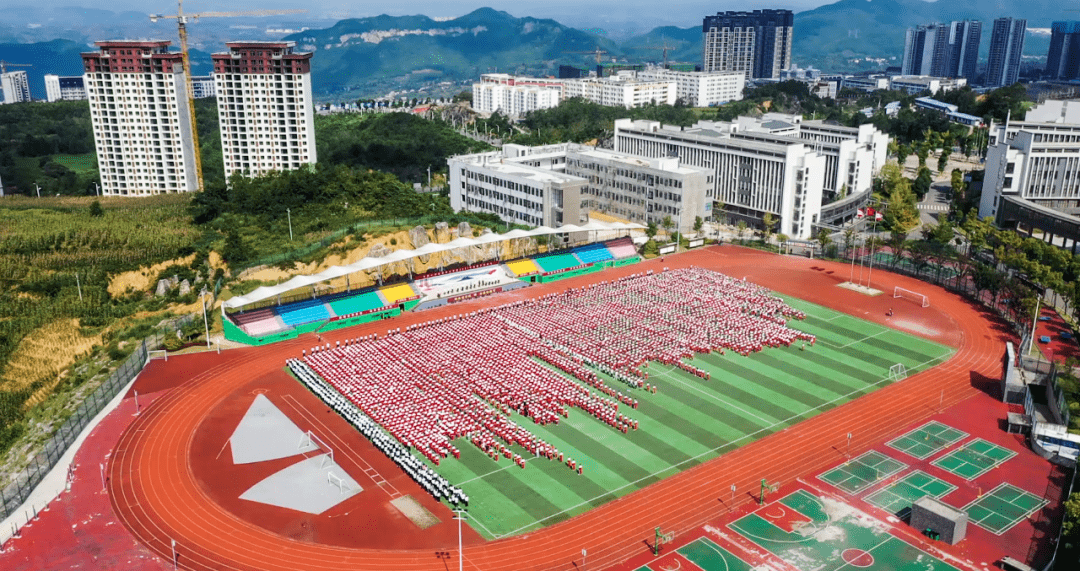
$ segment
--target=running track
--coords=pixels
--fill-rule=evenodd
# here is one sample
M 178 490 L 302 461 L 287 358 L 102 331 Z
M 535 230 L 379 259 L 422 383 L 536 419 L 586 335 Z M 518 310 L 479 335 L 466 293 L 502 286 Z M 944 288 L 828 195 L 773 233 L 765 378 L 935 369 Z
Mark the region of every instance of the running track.
M 1000 374 L 1000 357 L 1008 331 L 974 306 L 938 288 L 901 276 L 878 271 L 873 285 L 888 293 L 872 299 L 834 286 L 848 277 L 849 265 L 773 255 L 731 247 L 714 247 L 599 273 L 602 279 L 663 267 L 706 266 L 816 303 L 884 324 L 884 311 L 896 303 L 898 317 L 916 318 L 944 335 L 929 335 L 957 347 L 956 355 L 943 365 L 877 391 L 588 512 L 542 530 L 465 549 L 466 567 L 488 571 L 534 569 L 579 569 L 582 548 L 588 550 L 588 567 L 599 570 L 642 552 L 656 525 L 681 534 L 731 509 L 730 485 L 739 488 L 735 505 L 753 501 L 761 478 L 786 483 L 831 465 L 845 452 L 847 432 L 853 433 L 852 454 L 901 428 L 937 413 L 940 401 L 947 407 L 986 389 Z M 121 436 L 110 462 L 110 497 L 121 522 L 144 544 L 167 560 L 171 559 L 170 540 L 177 540 L 181 568 L 285 571 L 302 570 L 408 570 L 445 571 L 458 555 L 454 548 L 445 560 L 432 550 L 404 551 L 351 549 L 290 540 L 243 521 L 212 502 L 194 478 L 188 460 L 192 436 L 207 413 L 238 386 L 266 372 L 283 366 L 284 359 L 315 343 L 309 334 L 301 339 L 242 351 L 236 360 L 201 373 L 154 403 Z M 395 327 L 597 281 L 593 275 L 518 290 L 502 295 L 349 329 L 325 335 L 327 342 Z M 928 294 L 933 307 L 924 309 L 891 298 L 894 284 Z

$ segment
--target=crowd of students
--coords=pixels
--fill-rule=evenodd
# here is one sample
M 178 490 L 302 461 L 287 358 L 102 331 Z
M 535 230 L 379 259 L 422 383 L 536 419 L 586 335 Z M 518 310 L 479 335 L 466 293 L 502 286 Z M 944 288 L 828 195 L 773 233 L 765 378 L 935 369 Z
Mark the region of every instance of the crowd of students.
M 786 327 L 786 320 L 805 317 L 762 287 L 703 269 L 691 268 L 655 273 L 651 271 L 589 286 L 392 330 L 385 337 L 370 336 L 304 351 L 303 362 L 335 389 L 336 397 L 359 409 L 367 421 L 382 427 L 402 446 L 393 453 L 407 455 L 411 447 L 437 465 L 449 456 L 461 457 L 453 441 L 464 438 L 495 460 L 505 458 L 524 469 L 527 457 L 556 459 L 580 473 L 580 464 L 514 420 L 514 412 L 536 424 L 557 424 L 575 407 L 625 434 L 640 427 L 632 415 L 640 397 L 657 391 L 648 378 L 648 361 L 672 362 L 707 380 L 706 372 L 686 362 L 697 353 L 731 350 L 746 355 L 764 348 L 814 340 L 814 336 Z M 607 382 L 625 384 L 617 390 Z

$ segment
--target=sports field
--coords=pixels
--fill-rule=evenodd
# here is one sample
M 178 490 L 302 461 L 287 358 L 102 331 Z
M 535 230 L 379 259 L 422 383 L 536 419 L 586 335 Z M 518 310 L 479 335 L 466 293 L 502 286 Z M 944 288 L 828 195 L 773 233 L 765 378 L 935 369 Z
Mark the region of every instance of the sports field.
M 629 394 L 641 402 L 637 410 L 620 407 L 620 411 L 639 421 L 639 430 L 624 434 L 575 409 L 558 425 L 528 424 L 529 431 L 576 459 L 584 459 L 581 476 L 555 460 L 529 459 L 524 470 L 507 460 L 495 461 L 472 445 L 461 445 L 461 459 L 444 461 L 435 469 L 469 495 L 469 523 L 488 539 L 519 534 L 564 520 L 882 387 L 889 382 L 889 367 L 901 362 L 911 374 L 941 364 L 954 352 L 951 348 L 796 299 L 784 298 L 790 305 L 808 314 L 806 320 L 789 322 L 789 326 L 817 335 L 815 346 L 768 349 L 746 357 L 733 353 L 697 356 L 692 365 L 711 373 L 708 382 L 674 367 L 655 363 L 649 364 L 649 382 L 659 386 L 657 395 L 635 390 Z M 612 380 L 609 386 L 626 388 Z

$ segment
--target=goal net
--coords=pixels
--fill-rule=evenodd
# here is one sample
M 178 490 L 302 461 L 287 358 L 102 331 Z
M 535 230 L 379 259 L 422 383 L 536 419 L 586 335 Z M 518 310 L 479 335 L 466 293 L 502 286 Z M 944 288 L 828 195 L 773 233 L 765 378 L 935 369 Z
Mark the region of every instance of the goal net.
M 898 363 L 890 367 L 889 378 L 890 381 L 898 381 L 908 377 L 905 365 Z
M 919 304 L 923 307 L 929 307 L 930 303 L 928 297 L 922 294 L 896 286 L 894 289 L 894 298 L 900 298 L 909 300 Z
M 351 488 L 345 480 L 332 472 L 327 471 L 327 480 L 329 484 L 339 488 L 339 494 L 343 495 L 352 490 Z
M 166 350 L 147 350 L 147 362 L 155 359 L 161 359 L 168 360 L 168 354 Z

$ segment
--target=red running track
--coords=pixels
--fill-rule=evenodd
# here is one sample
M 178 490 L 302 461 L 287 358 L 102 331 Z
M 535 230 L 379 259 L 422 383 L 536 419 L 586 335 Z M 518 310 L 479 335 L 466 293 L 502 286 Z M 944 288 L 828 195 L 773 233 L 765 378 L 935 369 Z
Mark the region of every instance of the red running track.
M 370 324 L 324 336 L 326 341 L 361 335 L 482 307 L 651 269 L 690 266 L 709 267 L 859 317 L 904 328 L 921 330 L 923 335 L 958 348 L 952 359 L 938 367 L 894 384 L 571 519 L 531 533 L 466 548 L 466 566 L 486 571 L 536 569 L 578 569 L 582 548 L 587 549 L 589 568 L 602 569 L 643 551 L 656 526 L 683 533 L 731 509 L 730 488 L 734 483 L 740 492 L 735 504 L 751 501 L 761 478 L 783 483 L 826 468 L 845 452 L 847 432 L 854 434 L 850 450 L 855 454 L 891 433 L 938 412 L 939 402 L 947 407 L 983 391 L 993 391 L 1008 330 L 978 308 L 944 290 L 910 278 L 879 272 L 873 285 L 888 293 L 897 285 L 929 295 L 933 306 L 923 309 L 885 295 L 869 297 L 835 286 L 848 277 L 849 266 L 729 247 L 713 247 L 578 278 L 517 290 L 501 296 L 405 316 L 391 322 Z M 177 540 L 182 568 L 282 571 L 335 569 L 445 571 L 457 554 L 424 550 L 400 551 L 346 548 L 290 540 L 242 520 L 214 503 L 198 484 L 188 464 L 192 436 L 206 415 L 240 384 L 283 365 L 284 359 L 315 343 L 310 337 L 243 351 L 232 361 L 206 370 L 155 403 L 122 435 L 110 463 L 110 490 L 114 509 L 126 527 L 145 545 L 167 559 L 171 558 L 170 540 Z M 884 317 L 888 307 L 896 307 L 896 317 Z

